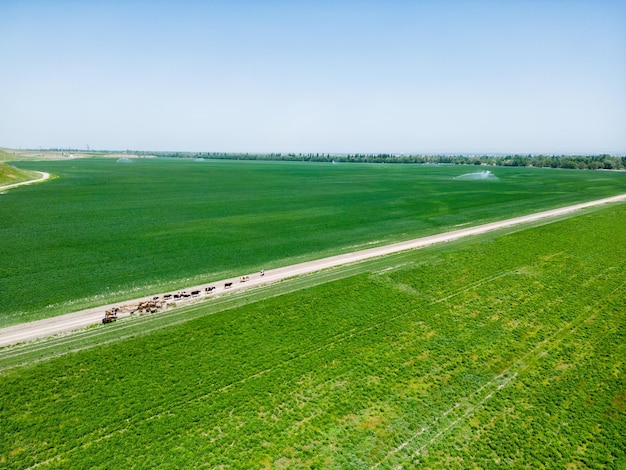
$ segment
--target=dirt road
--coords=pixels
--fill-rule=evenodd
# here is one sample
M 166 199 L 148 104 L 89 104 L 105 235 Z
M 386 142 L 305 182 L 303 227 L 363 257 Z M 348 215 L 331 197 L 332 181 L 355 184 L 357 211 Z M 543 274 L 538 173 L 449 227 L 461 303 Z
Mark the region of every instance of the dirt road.
M 20 186 L 32 184 L 44 181 L 50 178 L 50 174 L 46 172 L 42 172 L 36 171 L 36 173 L 38 173 L 42 175 L 40 178 L 33 180 L 26 181 L 18 183 L 16 183 L 0 186 L 0 191 L 8 190 L 9 189 Z
M 626 193 L 618 196 L 541 212 L 529 215 L 440 234 L 335 256 L 265 271 L 263 276 L 259 273 L 243 275 L 238 278 L 227 279 L 185 289 L 186 292 L 201 291 L 197 297 L 189 297 L 181 301 L 177 301 L 178 306 L 189 302 L 237 291 L 246 288 L 268 284 L 299 275 L 311 273 L 325 269 L 403 251 L 425 247 L 431 245 L 450 241 L 499 229 L 559 216 L 580 210 L 585 208 L 615 202 L 626 201 Z M 61 333 L 84 328 L 101 322 L 105 311 L 112 308 L 138 304 L 148 298 L 142 298 L 80 311 L 47 319 L 12 326 L 0 329 L 0 347 L 33 340 Z M 205 293 L 205 287 L 216 286 L 210 293 Z M 117 316 L 128 316 L 129 311 Z M 162 298 L 166 294 L 153 294 Z M 230 288 L 225 286 L 231 282 Z M 243 277 L 248 278 L 242 282 Z

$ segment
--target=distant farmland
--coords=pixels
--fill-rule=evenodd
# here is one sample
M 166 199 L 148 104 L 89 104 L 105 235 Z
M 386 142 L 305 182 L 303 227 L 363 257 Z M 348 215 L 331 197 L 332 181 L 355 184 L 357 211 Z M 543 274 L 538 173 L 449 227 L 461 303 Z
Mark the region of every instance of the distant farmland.
M 73 335 L 0 351 L 0 386 L 2 390 L 0 462 L 4 468 L 255 468 L 456 468 L 624 468 L 626 401 L 624 362 L 626 355 L 626 204 L 619 204 L 557 222 L 504 235 L 493 233 L 451 244 L 398 254 L 289 281 L 282 288 L 289 290 L 289 282 L 302 283 L 299 290 L 278 295 L 278 290 L 245 306 L 223 304 L 219 311 L 209 302 L 180 310 L 182 323 L 172 325 L 169 314 L 122 320 L 112 328 L 98 327 Z M 37 357 L 40 362 L 16 367 L 19 362 Z
M 492 168 L 495 178 L 479 179 L 456 178 L 483 169 L 473 166 L 354 164 L 288 162 L 196 161 L 173 159 L 135 159 L 130 163 L 119 163 L 114 159 L 80 159 L 68 161 L 13 163 L 20 168 L 47 171 L 58 177 L 42 185 L 14 189 L 0 196 L 0 287 L 2 291 L 0 326 L 12 324 L 133 297 L 329 255 L 440 232 L 454 227 L 471 225 L 626 192 L 626 173 L 522 168 Z

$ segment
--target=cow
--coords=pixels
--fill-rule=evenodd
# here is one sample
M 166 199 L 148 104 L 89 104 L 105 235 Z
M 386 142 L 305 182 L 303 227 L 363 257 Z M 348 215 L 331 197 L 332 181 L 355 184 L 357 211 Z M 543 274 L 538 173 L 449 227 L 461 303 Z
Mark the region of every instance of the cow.
M 108 310 L 105 312 L 105 316 L 102 320 L 102 324 L 105 324 L 113 322 L 117 320 L 117 312 L 114 310 Z
M 191 292 L 191 296 L 195 297 L 199 295 L 200 294 L 200 290 L 195 290 Z
M 233 283 L 231 282 L 226 283 L 224 284 L 224 288 L 229 288 L 231 287 Z
M 214 290 L 215 288 L 215 286 L 205 287 L 205 292 L 208 293 Z

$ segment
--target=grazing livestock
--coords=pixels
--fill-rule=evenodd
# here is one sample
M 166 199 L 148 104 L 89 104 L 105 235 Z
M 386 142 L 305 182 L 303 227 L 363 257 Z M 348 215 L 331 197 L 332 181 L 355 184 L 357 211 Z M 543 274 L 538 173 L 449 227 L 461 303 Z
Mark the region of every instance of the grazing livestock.
M 233 283 L 231 282 L 226 283 L 224 284 L 224 288 L 229 288 L 231 287 Z
M 115 308 L 116 309 L 108 310 L 105 312 L 105 316 L 102 320 L 102 324 L 105 324 L 113 322 L 117 320 L 117 309 Z
M 148 301 L 140 302 L 137 306 L 137 311 L 141 316 L 144 312 L 147 313 L 156 313 L 158 309 L 163 307 L 164 305 L 162 301 L 146 300 Z
M 249 280 L 249 276 L 244 276 L 240 277 L 240 282 L 245 282 Z
M 198 296 L 200 294 L 200 290 L 195 290 L 191 292 L 191 296 L 194 297 Z
M 214 290 L 215 288 L 215 286 L 205 287 L 205 292 L 208 293 Z

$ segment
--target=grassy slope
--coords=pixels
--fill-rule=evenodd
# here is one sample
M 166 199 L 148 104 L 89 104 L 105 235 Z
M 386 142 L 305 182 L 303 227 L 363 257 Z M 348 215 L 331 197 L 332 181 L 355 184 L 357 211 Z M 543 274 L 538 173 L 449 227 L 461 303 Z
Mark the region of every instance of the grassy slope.
M 41 175 L 38 173 L 32 171 L 24 170 L 19 169 L 5 163 L 0 162 L 0 186 L 11 184 L 18 183 L 35 179 L 39 178 Z
M 121 165 L 110 159 L 35 163 L 38 168 L 60 176 L 53 182 L 34 188 L 23 188 L 4 195 L 0 209 L 0 286 L 3 292 L 0 326 L 102 304 L 107 299 L 123 299 L 286 264 L 363 247 L 442 231 L 460 224 L 476 223 L 626 192 L 626 174 L 622 173 L 495 168 L 499 181 L 453 181 L 454 176 L 476 170 L 472 167 L 376 165 L 344 165 L 266 162 L 210 162 L 143 160 Z
M 0 148 L 0 162 L 11 161 L 15 160 L 16 156 L 10 151 L 5 149 Z
M 127 338 L 39 363 L 4 371 L 0 377 L 3 392 L 0 425 L 8 438 L 0 442 L 0 462 L 7 468 L 22 468 L 46 461 L 40 468 L 190 468 L 196 466 L 243 468 L 268 466 L 298 468 L 391 468 L 421 463 L 431 468 L 508 466 L 521 467 L 623 467 L 626 409 L 623 362 L 626 355 L 624 287 L 626 283 L 626 204 L 502 237 L 491 235 L 445 247 L 389 257 L 369 263 L 373 270 L 348 278 L 200 318 L 150 334 Z M 123 326 L 139 319 L 114 325 L 123 333 Z

